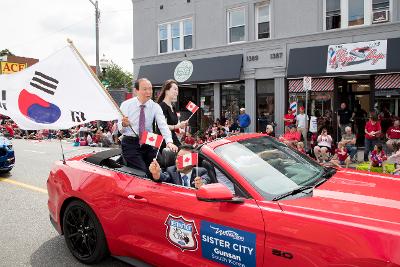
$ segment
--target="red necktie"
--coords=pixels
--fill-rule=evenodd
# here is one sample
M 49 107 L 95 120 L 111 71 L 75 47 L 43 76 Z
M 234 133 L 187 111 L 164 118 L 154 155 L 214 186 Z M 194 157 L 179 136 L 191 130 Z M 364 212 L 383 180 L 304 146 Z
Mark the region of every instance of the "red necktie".
M 141 140 L 142 135 L 145 130 L 145 113 L 144 111 L 145 105 L 140 105 L 141 111 L 140 109 L 139 122 L 139 138 L 140 142 Z

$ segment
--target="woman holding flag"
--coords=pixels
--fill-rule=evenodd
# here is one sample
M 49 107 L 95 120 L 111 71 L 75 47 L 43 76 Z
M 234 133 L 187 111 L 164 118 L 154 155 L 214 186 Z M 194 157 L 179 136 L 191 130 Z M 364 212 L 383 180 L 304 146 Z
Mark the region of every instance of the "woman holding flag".
M 171 131 L 173 142 L 177 147 L 182 146 L 175 132 L 183 129 L 188 125 L 188 120 L 179 122 L 178 116 L 173 103 L 177 101 L 179 91 L 177 82 L 171 79 L 164 82 L 162 89 L 158 98 L 157 102 L 160 106 L 167 121 L 168 127 Z

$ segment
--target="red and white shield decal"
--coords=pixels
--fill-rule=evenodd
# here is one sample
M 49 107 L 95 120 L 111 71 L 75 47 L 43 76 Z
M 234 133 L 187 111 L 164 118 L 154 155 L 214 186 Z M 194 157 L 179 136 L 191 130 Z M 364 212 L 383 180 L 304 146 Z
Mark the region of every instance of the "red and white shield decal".
M 198 243 L 196 235 L 198 234 L 195 224 L 193 220 L 186 220 L 183 216 L 176 217 L 170 214 L 165 221 L 166 229 L 166 237 L 169 242 L 183 251 L 185 250 L 194 251 L 198 249 Z

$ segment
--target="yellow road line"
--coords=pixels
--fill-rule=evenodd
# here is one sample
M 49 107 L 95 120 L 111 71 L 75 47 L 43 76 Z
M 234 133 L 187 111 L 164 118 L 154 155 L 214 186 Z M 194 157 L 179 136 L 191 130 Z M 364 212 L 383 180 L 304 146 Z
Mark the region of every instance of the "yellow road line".
M 0 178 L 0 182 L 6 182 L 12 184 L 29 189 L 35 191 L 47 194 L 47 190 L 39 187 L 34 186 L 20 182 L 13 180 L 4 178 Z

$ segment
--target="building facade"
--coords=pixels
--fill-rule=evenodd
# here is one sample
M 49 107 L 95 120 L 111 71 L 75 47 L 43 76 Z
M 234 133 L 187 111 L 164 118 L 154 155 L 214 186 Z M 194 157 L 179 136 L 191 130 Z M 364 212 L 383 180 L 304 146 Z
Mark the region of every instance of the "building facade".
M 283 132 L 283 117 L 290 102 L 298 106 L 305 106 L 305 95 L 302 85 L 303 76 L 312 76 L 312 89 L 308 97 L 309 109 L 314 113 L 331 115 L 333 128 L 337 128 L 335 112 L 340 101 L 346 101 L 353 110 L 357 106 L 370 110 L 379 99 L 395 114 L 399 115 L 399 101 L 400 79 L 399 54 L 395 48 L 399 47 L 400 29 L 400 0 L 273 0 L 267 1 L 245 0 L 133 0 L 134 46 L 134 72 L 138 78 L 145 77 L 152 81 L 157 91 L 164 80 L 174 78 L 180 82 L 178 109 L 186 117 L 185 105 L 189 100 L 199 104 L 201 111 L 191 123 L 195 129 L 206 127 L 211 119 L 221 118 L 234 119 L 243 106 L 252 119 L 251 131 L 263 131 L 266 124 L 275 121 L 278 125 L 276 129 L 277 135 Z M 329 69 L 329 55 L 342 49 L 354 49 L 344 62 L 340 61 L 338 67 Z M 368 52 L 373 49 L 377 55 L 382 54 L 386 62 L 376 62 Z M 350 64 L 350 57 L 356 57 Z

